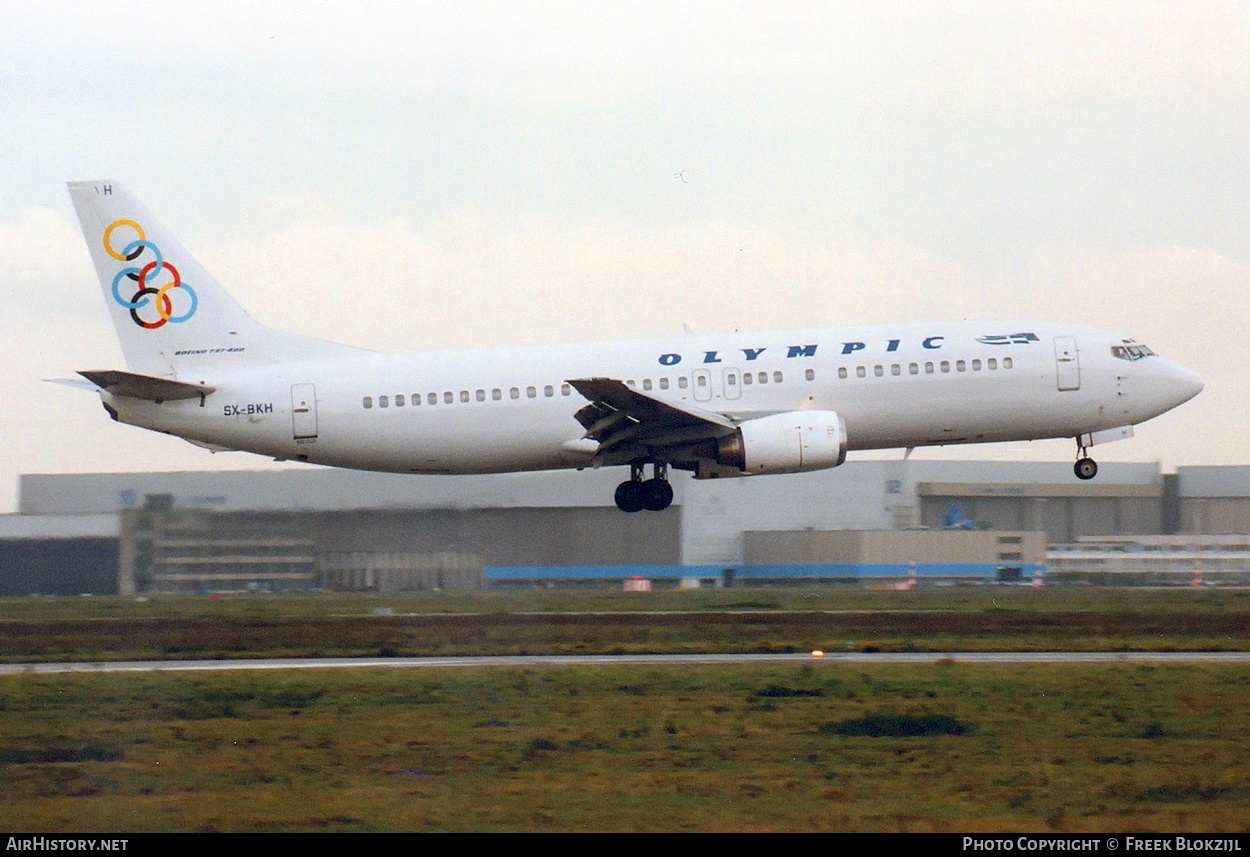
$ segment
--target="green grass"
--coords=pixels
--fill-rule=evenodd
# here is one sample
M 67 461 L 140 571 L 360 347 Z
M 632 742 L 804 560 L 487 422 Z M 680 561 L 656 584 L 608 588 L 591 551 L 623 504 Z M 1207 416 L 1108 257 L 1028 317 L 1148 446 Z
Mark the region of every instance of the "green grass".
M 0 662 L 36 661 L 327 656 L 434 656 L 438 655 L 741 652 L 796 652 L 812 650 L 925 651 L 1125 650 L 1236 651 L 1250 649 L 1250 591 L 1140 591 L 999 588 L 873 593 L 857 589 L 681 591 L 651 593 L 522 591 L 514 593 L 436 593 L 365 596 L 328 595 L 208 597 L 28 599 L 0 602 Z
M 0 676 L 0 829 L 50 832 L 671 830 L 676 831 L 1236 831 L 1250 818 L 1250 668 L 1227 665 L 864 666 L 826 660 L 793 666 L 583 667 L 76 674 Z M 1140 591 L 997 588 L 906 592 L 750 590 L 626 593 L 608 591 L 153 598 L 24 599 L 0 602 L 0 658 L 6 661 L 229 657 L 539 653 L 861 650 L 1244 650 L 1250 648 L 1250 593 L 1226 590 Z
M 603 611 L 626 612 L 724 610 L 745 612 L 775 610 L 878 610 L 945 611 L 994 610 L 1036 612 L 1119 612 L 1128 611 L 1198 613 L 1250 612 L 1250 590 L 1181 588 L 1148 590 L 1066 587 L 988 586 L 923 588 L 910 591 L 875 591 L 859 587 L 757 588 L 664 590 L 633 594 L 606 588 L 564 589 L 523 588 L 461 592 L 262 594 L 225 594 L 218 596 L 83 597 L 71 598 L 40 597 L 0 599 L 0 619 L 36 621 L 115 618 L 178 619 L 237 617 L 302 619 L 335 615 L 368 615 L 379 609 L 399 613 L 499 613 Z
M 267 673 L 21 675 L 0 679 L 0 829 L 53 832 L 248 831 L 760 830 L 1197 831 L 1241 831 L 1250 812 L 1249 668 L 1213 666 L 864 667 L 822 663 L 788 667 L 707 667 L 291 671 Z

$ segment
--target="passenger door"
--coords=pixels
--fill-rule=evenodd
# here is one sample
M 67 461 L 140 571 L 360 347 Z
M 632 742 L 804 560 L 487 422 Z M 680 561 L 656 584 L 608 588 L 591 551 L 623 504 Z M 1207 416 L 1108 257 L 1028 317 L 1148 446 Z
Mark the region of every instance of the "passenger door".
M 1054 342 L 1058 391 L 1080 390 L 1080 375 L 1079 354 L 1075 337 L 1055 337 Z

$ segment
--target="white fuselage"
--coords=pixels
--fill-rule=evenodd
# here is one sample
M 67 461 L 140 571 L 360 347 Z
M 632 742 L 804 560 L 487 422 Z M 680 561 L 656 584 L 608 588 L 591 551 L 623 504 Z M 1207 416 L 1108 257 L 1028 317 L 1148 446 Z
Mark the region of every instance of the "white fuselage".
M 725 415 L 736 422 L 792 411 L 835 411 L 845 422 L 847 445 L 851 450 L 1074 437 L 1141 423 L 1195 396 L 1203 384 L 1195 373 L 1158 355 L 1132 360 L 1113 357 L 1112 348 L 1131 341 L 1099 329 L 1032 321 L 909 324 L 751 334 L 737 333 L 670 339 L 473 351 L 361 356 L 213 370 L 212 376 L 179 378 L 216 388 L 206 398 L 159 403 L 103 393 L 104 400 L 120 421 L 169 433 L 211 446 L 355 469 L 423 473 L 487 473 L 587 466 L 593 449 L 573 415 L 588 403 L 567 381 L 591 377 L 619 379 L 653 397 Z

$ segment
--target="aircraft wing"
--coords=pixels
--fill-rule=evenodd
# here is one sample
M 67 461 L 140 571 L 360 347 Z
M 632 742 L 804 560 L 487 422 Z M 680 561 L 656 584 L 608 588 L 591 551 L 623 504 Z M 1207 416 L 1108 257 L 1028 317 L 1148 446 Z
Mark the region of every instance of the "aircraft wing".
M 584 437 L 600 443 L 593 460 L 597 466 L 625 463 L 653 453 L 655 449 L 676 447 L 715 439 L 733 432 L 738 425 L 724 415 L 695 407 L 686 403 L 671 401 L 629 386 L 620 380 L 607 378 L 569 379 L 570 384 L 591 402 L 576 413 L 575 417 L 586 430 Z
M 111 394 L 149 400 L 157 402 L 196 398 L 202 398 L 215 391 L 213 387 L 117 370 L 87 370 L 77 373 Z

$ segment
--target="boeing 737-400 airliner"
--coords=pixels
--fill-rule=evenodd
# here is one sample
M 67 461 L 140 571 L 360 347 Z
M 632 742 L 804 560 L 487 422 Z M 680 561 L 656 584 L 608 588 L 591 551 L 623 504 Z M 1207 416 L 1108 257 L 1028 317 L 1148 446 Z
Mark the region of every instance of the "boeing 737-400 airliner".
M 113 420 L 177 436 L 212 450 L 241 450 L 288 460 L 375 471 L 462 474 L 628 465 L 630 476 L 615 492 L 622 511 L 663 510 L 671 504 L 670 467 L 704 478 L 803 472 L 839 466 L 849 451 L 1070 437 L 1077 443 L 1076 477 L 1090 480 L 1098 469 L 1086 450 L 1095 444 L 1132 436 L 1132 427 L 1188 401 L 1204 387 L 1199 375 L 1118 334 L 1084 326 L 1021 320 L 908 324 L 473 351 L 382 354 L 278 331 L 256 323 L 159 223 L 116 181 L 71 182 L 69 188 L 127 363 L 127 370 L 85 370 Z

